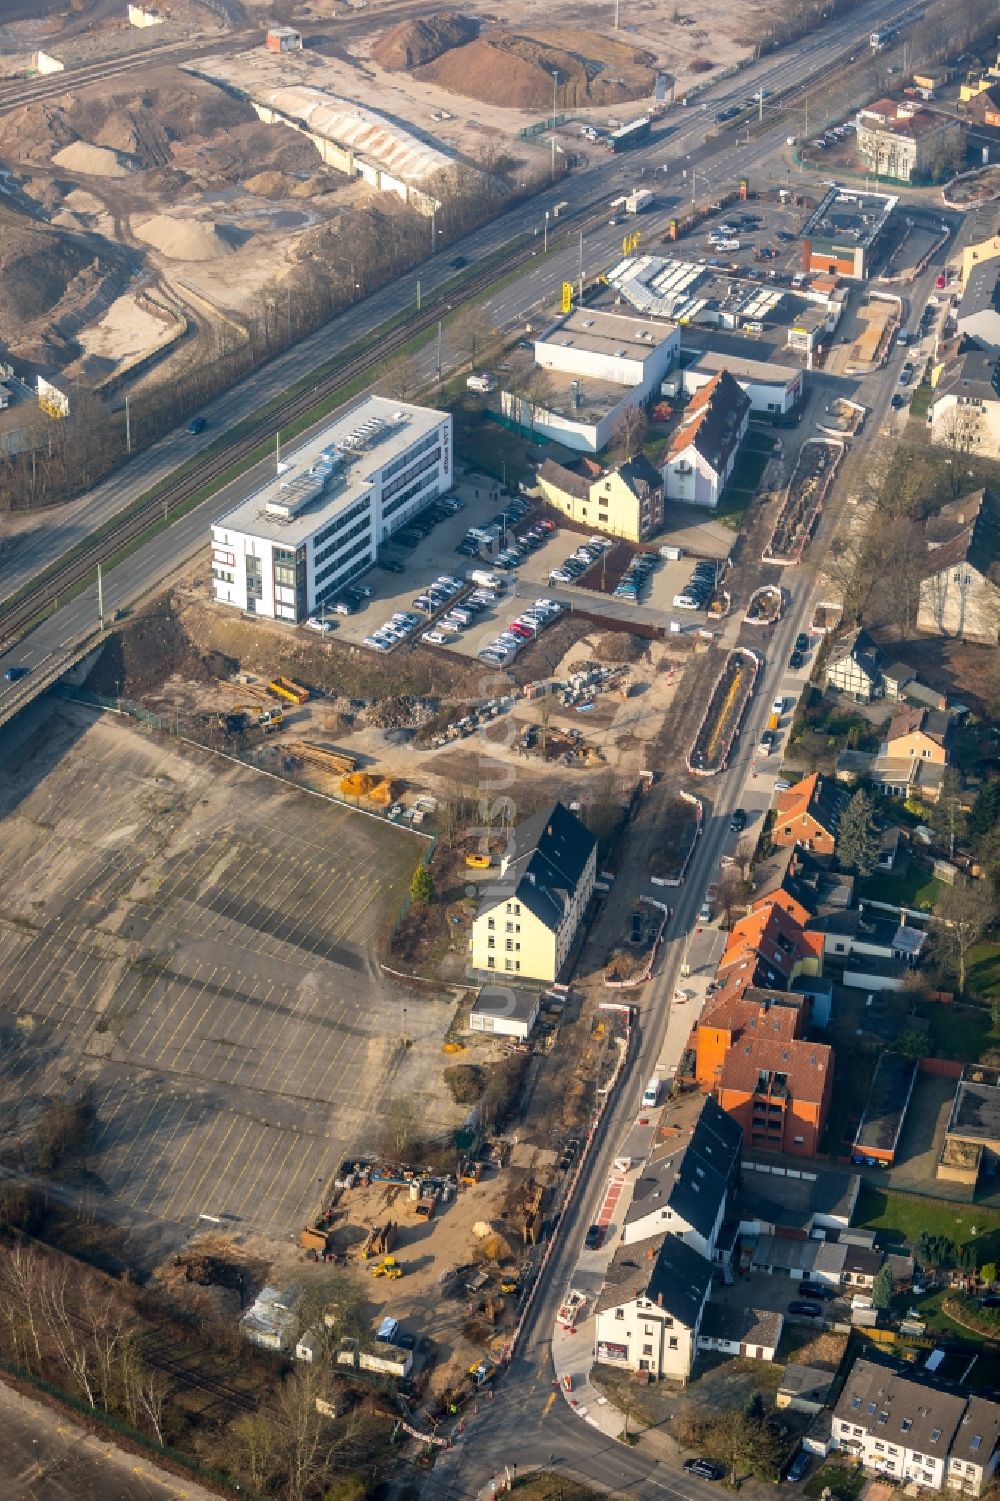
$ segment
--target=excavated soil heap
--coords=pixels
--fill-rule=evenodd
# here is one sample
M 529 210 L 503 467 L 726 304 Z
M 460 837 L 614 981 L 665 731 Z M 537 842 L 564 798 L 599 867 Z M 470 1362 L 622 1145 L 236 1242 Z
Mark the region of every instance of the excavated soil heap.
M 474 19 L 448 13 L 437 13 L 412 21 L 404 21 L 389 30 L 375 42 L 372 51 L 373 60 L 388 71 L 407 70 L 430 63 L 447 51 L 473 41 L 478 36 L 479 26 Z
M 77 140 L 64 147 L 53 155 L 52 161 L 56 165 L 81 174 L 118 178 L 128 175 L 129 169 L 121 163 L 115 151 L 105 147 L 92 145 L 82 140 Z
M 570 30 L 539 33 L 531 37 L 497 28 L 465 45 L 453 48 L 429 64 L 414 70 L 414 77 L 484 103 L 536 111 L 551 111 L 553 99 L 553 70 L 558 71 L 558 109 L 563 111 L 586 105 L 604 105 L 651 96 L 656 80 L 652 54 L 591 32 Z

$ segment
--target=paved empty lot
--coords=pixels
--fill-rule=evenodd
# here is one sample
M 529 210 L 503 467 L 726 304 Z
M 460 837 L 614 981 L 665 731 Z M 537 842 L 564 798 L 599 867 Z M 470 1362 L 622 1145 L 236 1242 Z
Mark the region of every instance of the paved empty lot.
M 175 1475 L 159 1468 L 148 1458 L 126 1452 L 106 1440 L 90 1434 L 67 1417 L 0 1384 L 0 1426 L 4 1435 L 0 1450 L 0 1492 L 6 1501 L 217 1501 L 217 1495 L 183 1474 Z
M 418 1071 L 423 1048 L 439 1057 L 445 1007 L 411 1007 L 406 1028 L 416 1048 L 400 1058 L 402 997 L 383 983 L 372 957 L 379 935 L 397 910 L 423 845 L 416 837 L 268 778 L 75 706 L 43 702 L 9 729 L 0 781 L 0 1097 L 10 1108 L 78 1082 L 91 1083 L 96 1113 L 89 1166 L 123 1207 L 187 1226 L 200 1214 L 229 1215 L 262 1230 L 293 1230 L 308 1212 L 342 1152 L 372 1141 L 387 1070 Z

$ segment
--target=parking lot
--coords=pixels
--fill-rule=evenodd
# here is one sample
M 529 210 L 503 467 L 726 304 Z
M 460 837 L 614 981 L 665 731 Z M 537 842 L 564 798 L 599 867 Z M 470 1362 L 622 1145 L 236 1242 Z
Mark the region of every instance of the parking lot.
M 393 1062 L 427 1095 L 427 1114 L 436 1108 L 433 1069 L 449 1017 L 441 1007 L 411 1008 L 407 1031 L 414 1044 L 400 1061 L 401 997 L 380 979 L 372 958 L 380 933 L 398 908 L 423 845 L 415 836 L 190 748 L 147 740 L 140 731 L 76 706 L 39 702 L 5 736 L 0 875 L 0 1096 L 30 1120 L 33 1100 L 26 1078 L 41 1096 L 89 1083 L 95 1112 L 87 1163 L 121 1205 L 188 1226 L 199 1214 L 230 1215 L 266 1230 L 293 1228 L 308 1211 L 342 1152 L 368 1144 L 386 1069 Z
M 419 643 L 427 630 L 446 638 L 432 643 L 440 649 L 473 658 L 538 598 L 554 599 L 566 609 L 591 610 L 598 607 L 614 617 L 663 626 L 665 615 L 676 614 L 672 600 L 688 584 L 696 558 L 724 560 L 733 537 L 721 522 L 698 508 L 669 506 L 668 529 L 655 539 L 656 546 L 676 542 L 686 554 L 678 563 L 658 558 L 637 600 L 610 597 L 612 592 L 553 580 L 550 576 L 588 537 L 555 524 L 546 540 L 520 560 L 516 567 L 506 569 L 457 551 L 470 528 L 484 528 L 514 502 L 501 500 L 488 480 L 461 482 L 454 491 L 463 508 L 435 525 L 429 535 L 411 547 L 388 544 L 383 554 L 397 572 L 377 567 L 367 573 L 360 585 L 371 594 L 357 601 L 352 615 L 328 613 L 337 640 L 362 647 L 399 612 L 411 616 L 408 639 Z M 496 573 L 501 582 L 496 595 L 466 628 L 456 634 L 441 629 L 440 618 L 457 600 L 457 591 L 430 611 L 415 604 L 443 575 L 464 582 L 475 569 Z M 512 538 L 537 524 L 538 512 L 532 507 L 512 526 Z M 685 623 L 698 623 L 691 614 Z

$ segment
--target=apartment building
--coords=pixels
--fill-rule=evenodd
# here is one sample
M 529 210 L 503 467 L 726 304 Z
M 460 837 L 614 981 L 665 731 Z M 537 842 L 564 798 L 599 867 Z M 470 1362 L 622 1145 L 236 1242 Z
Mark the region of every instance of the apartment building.
M 646 540 L 661 529 L 663 521 L 663 482 L 659 472 L 642 454 L 616 468 L 606 471 L 584 459 L 582 468 L 570 468 L 547 458 L 537 471 L 537 482 L 543 498 L 567 517 L 601 533 L 637 542 Z
M 607 1270 L 605 1284 L 595 1306 L 595 1356 L 597 1361 L 625 1369 L 687 1382 L 698 1345 L 698 1338 L 712 1283 L 713 1265 L 696 1250 L 673 1234 L 665 1234 L 659 1242 L 647 1243 L 642 1251 L 620 1243 Z
M 737 1124 L 711 1098 L 705 1100 L 692 1134 L 687 1142 L 668 1141 L 654 1148 L 635 1184 L 632 1201 L 627 1212 L 622 1234 L 623 1243 L 629 1246 L 667 1232 L 677 1236 L 709 1261 L 715 1258 L 718 1239 L 727 1209 L 739 1185 L 743 1134 Z
M 514 828 L 510 850 L 501 863 L 499 878 L 484 890 L 473 924 L 471 944 L 471 969 L 492 978 L 505 974 L 515 982 L 526 979 L 550 983 L 558 979 L 593 891 L 596 874 L 597 840 L 560 801 Z
M 935 1490 L 954 1489 L 978 1497 L 996 1470 L 1000 1440 L 1000 1405 L 986 1399 L 943 1390 L 892 1364 L 858 1358 L 850 1373 L 832 1415 L 831 1447 L 851 1453 L 861 1465 L 899 1485 L 911 1484 Z
M 213 591 L 215 600 L 245 612 L 291 623 L 302 623 L 353 578 L 375 563 L 379 545 L 452 484 L 452 415 L 372 395 L 338 415 L 334 421 L 282 460 L 274 477 L 214 522 L 211 529 Z
M 961 148 L 963 127 L 954 117 L 921 108 L 910 101 L 897 102 L 889 99 L 880 99 L 859 111 L 857 119 L 857 149 L 866 168 L 881 177 L 907 183 L 937 176 Z

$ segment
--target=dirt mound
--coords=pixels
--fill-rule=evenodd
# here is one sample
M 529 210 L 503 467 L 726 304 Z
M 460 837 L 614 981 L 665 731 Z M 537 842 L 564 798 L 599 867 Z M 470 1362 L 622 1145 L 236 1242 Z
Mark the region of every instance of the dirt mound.
M 0 206 L 0 338 L 19 350 L 29 334 L 27 326 L 37 319 L 50 317 L 71 290 L 82 298 L 92 294 L 105 278 L 118 273 L 123 281 L 128 275 L 127 258 L 107 241 L 62 230 L 56 231 Z
M 432 63 L 414 70 L 415 77 L 485 103 L 536 111 L 552 110 L 552 73 L 557 70 L 559 82 L 558 104 L 561 111 L 588 105 L 604 105 L 650 96 L 656 81 L 652 55 L 593 33 L 581 31 L 542 33 L 532 36 L 497 29 L 465 45 L 451 49 Z
M 85 684 L 88 689 L 102 695 L 135 698 L 158 689 L 172 674 L 178 674 L 191 681 L 212 682 L 212 676 L 177 617 L 170 601 L 160 600 L 146 612 L 128 620 L 106 643 Z
M 244 181 L 243 186 L 251 193 L 269 199 L 276 199 L 290 196 L 298 185 L 298 181 L 279 171 L 261 171 Z
M 90 175 L 118 178 L 127 176 L 129 169 L 121 163 L 115 151 L 105 147 L 93 145 L 81 140 L 77 140 L 59 150 L 52 158 L 54 164 L 72 171 Z
M 430 63 L 447 51 L 470 42 L 478 36 L 479 25 L 474 19 L 448 13 L 437 13 L 412 21 L 404 21 L 392 28 L 376 41 L 372 50 L 373 59 L 388 71 L 410 69 Z
M 141 223 L 135 229 L 136 236 L 171 259 L 196 262 L 207 261 L 232 253 L 233 248 L 221 234 L 214 223 L 174 218 L 166 214 L 159 214 Z

